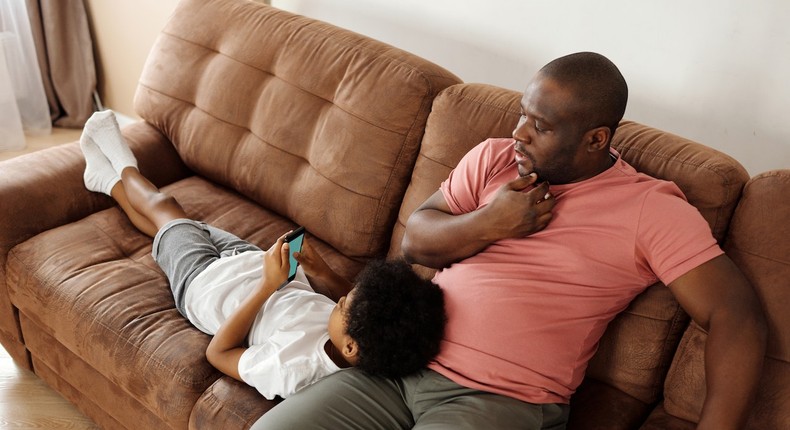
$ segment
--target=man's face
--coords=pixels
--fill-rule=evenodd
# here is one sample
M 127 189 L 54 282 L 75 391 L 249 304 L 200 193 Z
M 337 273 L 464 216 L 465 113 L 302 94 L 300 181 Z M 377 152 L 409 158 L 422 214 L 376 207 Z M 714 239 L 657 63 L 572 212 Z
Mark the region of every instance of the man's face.
M 580 122 L 578 104 L 570 90 L 560 85 L 553 79 L 538 74 L 530 83 L 525 91 L 521 101 L 522 115 L 513 133 L 515 154 L 519 175 L 526 176 L 533 172 L 537 174 L 539 181 L 547 181 L 551 184 L 563 184 L 579 181 L 584 174 L 585 152 L 582 144 L 583 130 L 576 125 Z

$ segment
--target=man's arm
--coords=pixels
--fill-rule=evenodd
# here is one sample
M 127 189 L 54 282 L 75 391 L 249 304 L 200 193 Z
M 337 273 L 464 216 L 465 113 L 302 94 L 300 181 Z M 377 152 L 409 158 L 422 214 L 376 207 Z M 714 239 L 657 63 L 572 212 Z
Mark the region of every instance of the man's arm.
M 216 368 L 225 374 L 243 382 L 239 374 L 238 365 L 242 354 L 248 349 L 245 345 L 245 341 L 255 319 L 262 306 L 287 278 L 289 266 L 288 245 L 283 243 L 284 237 L 283 235 L 276 242 L 264 255 L 264 275 L 259 284 L 241 304 L 237 310 L 222 324 L 209 344 L 206 353 L 208 361 Z
M 698 324 L 708 331 L 705 353 L 707 396 L 704 403 L 698 429 L 741 429 L 748 417 L 749 406 L 755 394 L 762 368 L 766 345 L 767 330 L 763 312 L 757 296 L 741 272 L 726 255 L 721 255 L 689 272 L 671 283 L 669 287 L 681 305 Z
M 422 204 L 408 219 L 402 245 L 404 255 L 408 261 L 437 269 L 446 267 L 455 262 L 476 254 L 494 242 L 501 239 L 523 237 L 545 228 L 551 218 L 555 200 L 548 193 L 548 183 L 543 183 L 526 193 L 521 191 L 535 182 L 535 176 L 527 176 L 513 181 L 501 187 L 491 203 L 474 211 L 454 216 L 441 191 L 437 191 Z

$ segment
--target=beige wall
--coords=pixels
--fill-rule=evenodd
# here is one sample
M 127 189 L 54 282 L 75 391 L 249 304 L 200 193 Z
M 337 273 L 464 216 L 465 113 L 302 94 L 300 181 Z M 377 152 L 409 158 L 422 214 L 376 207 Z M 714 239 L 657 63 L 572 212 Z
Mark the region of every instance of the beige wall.
M 520 0 L 459 1 L 454 0 L 273 0 L 276 7 L 319 19 L 368 35 L 412 52 L 447 68 L 467 82 L 483 82 L 521 91 L 538 68 L 552 59 L 572 52 L 590 50 L 605 54 L 620 67 L 629 85 L 629 106 L 625 117 L 692 139 L 720 150 L 736 158 L 753 174 L 772 169 L 790 167 L 790 85 L 787 78 L 790 74 L 790 0 L 699 0 L 690 2 L 614 0 L 601 1 L 577 0 L 554 1 Z
M 156 38 L 175 8 L 178 0 L 141 0 L 133 1 L 97 0 L 85 0 L 94 41 L 94 48 L 98 72 L 98 91 L 104 105 L 122 114 L 137 118 L 133 108 L 133 98 L 139 76 L 149 52 Z

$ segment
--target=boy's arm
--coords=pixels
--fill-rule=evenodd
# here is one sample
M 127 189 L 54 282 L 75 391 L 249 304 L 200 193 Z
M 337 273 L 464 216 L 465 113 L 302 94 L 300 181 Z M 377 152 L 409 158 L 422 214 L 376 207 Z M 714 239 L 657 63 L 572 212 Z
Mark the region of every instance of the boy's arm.
M 288 244 L 283 244 L 284 236 L 281 236 L 269 250 L 264 254 L 264 275 L 259 284 L 232 315 L 222 324 L 209 344 L 206 353 L 208 361 L 216 368 L 225 374 L 243 382 L 240 376 L 238 367 L 241 356 L 248 349 L 245 345 L 245 341 L 252 325 L 258 313 L 263 305 L 287 278 L 289 266 L 288 251 Z

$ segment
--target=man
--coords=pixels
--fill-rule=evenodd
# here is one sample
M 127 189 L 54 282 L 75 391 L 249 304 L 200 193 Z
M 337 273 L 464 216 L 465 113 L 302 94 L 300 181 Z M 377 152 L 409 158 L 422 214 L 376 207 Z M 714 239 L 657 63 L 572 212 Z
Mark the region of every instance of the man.
M 261 428 L 314 428 L 317 422 L 328 428 L 565 428 L 569 398 L 580 383 L 589 360 L 609 321 L 646 287 L 661 279 L 688 313 L 709 332 L 706 359 L 708 388 L 699 428 L 739 428 L 745 420 L 760 371 L 765 348 L 765 325 L 758 301 L 744 277 L 716 244 L 706 223 L 674 184 L 639 174 L 610 148 L 611 138 L 626 108 L 627 86 L 617 67 L 604 57 L 593 53 L 576 53 L 553 61 L 540 70 L 529 84 L 522 99 L 522 116 L 511 139 L 488 139 L 469 152 L 442 185 L 409 219 L 403 243 L 404 254 L 413 262 L 440 269 L 434 280 L 445 292 L 448 322 L 440 354 L 427 370 L 399 380 L 383 380 L 349 371 L 330 377 L 272 410 L 259 421 Z

